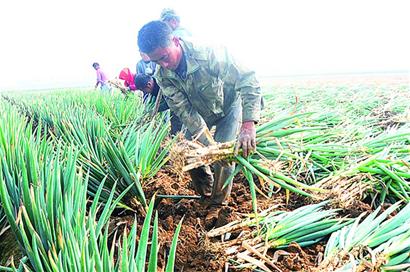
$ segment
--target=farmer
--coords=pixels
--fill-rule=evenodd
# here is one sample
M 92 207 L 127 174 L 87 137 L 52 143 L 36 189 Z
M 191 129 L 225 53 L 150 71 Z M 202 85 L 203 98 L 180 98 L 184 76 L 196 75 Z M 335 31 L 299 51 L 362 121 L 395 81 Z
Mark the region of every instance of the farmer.
M 94 89 L 97 89 L 98 85 L 100 85 L 101 92 L 104 93 L 109 93 L 111 92 L 111 88 L 108 83 L 108 78 L 105 73 L 101 70 L 99 63 L 95 62 L 92 65 L 95 70 L 96 70 L 97 80 Z
M 190 32 L 185 28 L 180 26 L 180 18 L 173 9 L 166 8 L 162 10 L 160 18 L 163 22 L 167 23 L 169 27 L 171 27 L 174 36 L 186 39 L 192 36 Z M 152 76 L 155 72 L 156 64 L 150 61 L 148 57 L 142 52 L 140 52 L 141 60 L 137 64 L 136 70 L 138 75 L 140 73 Z
M 129 91 L 133 91 L 137 90 L 134 80 L 135 76 L 131 71 L 129 68 L 123 68 L 120 73 L 118 77 L 120 78 L 118 79 L 124 80 L 124 84 L 126 88 L 127 87 Z
M 187 129 L 186 137 L 196 139 L 205 145 L 211 145 L 215 142 L 227 142 L 235 140 L 240 129 L 237 146 L 241 148 L 245 157 L 256 148 L 255 136 L 256 138 L 255 125 L 259 118 L 261 103 L 260 87 L 253 71 L 246 69 L 238 64 L 224 48 L 218 48 L 200 47 L 173 35 L 170 27 L 162 21 L 152 21 L 143 26 L 138 33 L 138 45 L 141 52 L 147 54 L 151 61 L 155 62 L 161 66 L 154 75 L 172 112 L 178 116 Z M 193 185 L 196 191 L 211 208 L 206 219 L 213 220 L 218 217 L 219 209 L 230 193 L 232 186 L 232 182 L 222 190 L 223 185 L 234 170 L 234 165 L 226 163 L 213 165 L 214 175 L 213 177 L 210 167 L 201 167 L 190 172 Z M 217 127 L 213 138 L 209 130 L 213 126 Z
M 136 89 L 141 90 L 144 94 L 144 99 L 145 101 L 150 95 L 152 99 L 156 100 L 160 89 L 154 78 L 148 75 L 142 74 L 137 74 L 135 77 L 135 85 Z M 182 123 L 178 117 L 171 110 L 171 135 L 176 135 L 180 131 L 182 127 Z M 160 112 L 170 109 L 163 97 L 161 99 L 158 110 Z
M 186 39 L 191 37 L 193 35 L 185 28 L 180 26 L 180 18 L 173 9 L 166 8 L 164 9 L 163 9 L 160 16 L 160 20 L 166 23 L 172 30 L 172 35 L 181 38 Z

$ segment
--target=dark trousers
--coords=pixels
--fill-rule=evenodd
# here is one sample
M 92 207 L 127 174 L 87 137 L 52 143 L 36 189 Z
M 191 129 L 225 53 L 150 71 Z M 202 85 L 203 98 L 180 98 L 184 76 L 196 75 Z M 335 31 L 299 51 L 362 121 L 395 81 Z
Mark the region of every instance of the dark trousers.
M 171 111 L 170 117 L 171 129 L 170 133 L 172 136 L 176 135 L 180 130 L 181 132 L 182 127 L 182 123 L 180 119 Z
M 234 163 L 226 164 L 228 163 L 216 163 L 212 166 L 214 173 L 212 176 L 211 166 L 205 166 L 194 169 L 190 171 L 193 186 L 197 193 L 204 197 L 210 197 L 209 201 L 211 205 L 221 205 L 227 198 L 230 194 L 232 187 L 232 182 L 222 190 L 224 184 L 228 178 L 233 172 L 235 168 Z M 239 98 L 238 101 L 233 104 L 224 117 L 211 124 L 207 124 L 209 128 L 216 127 L 214 138 L 215 141 L 220 143 L 234 141 L 236 138 L 240 127 L 242 114 L 241 100 Z M 189 133 L 186 133 L 186 137 L 189 139 L 191 138 Z

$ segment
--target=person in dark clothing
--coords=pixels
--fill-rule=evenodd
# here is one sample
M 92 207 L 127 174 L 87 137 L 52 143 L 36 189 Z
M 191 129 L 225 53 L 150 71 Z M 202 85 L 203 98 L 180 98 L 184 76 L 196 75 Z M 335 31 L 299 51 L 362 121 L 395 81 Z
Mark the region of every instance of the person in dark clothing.
M 137 74 L 135 77 L 135 86 L 137 90 L 142 90 L 143 94 L 144 101 L 150 98 L 152 99 L 156 99 L 159 93 L 160 88 L 156 82 L 155 78 L 145 74 Z M 182 128 L 182 123 L 178 117 L 171 111 L 171 135 L 176 135 Z M 169 108 L 164 98 L 161 98 L 160 104 L 158 110 L 160 112 L 168 110 Z

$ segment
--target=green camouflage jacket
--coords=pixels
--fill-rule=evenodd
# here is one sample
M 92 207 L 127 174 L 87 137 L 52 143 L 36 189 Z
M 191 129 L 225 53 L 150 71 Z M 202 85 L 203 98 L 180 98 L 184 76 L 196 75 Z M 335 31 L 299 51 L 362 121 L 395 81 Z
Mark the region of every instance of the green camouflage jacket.
M 184 52 L 187 63 L 187 75 L 186 80 L 182 80 L 175 72 L 161 67 L 156 72 L 154 76 L 163 93 L 170 108 L 181 120 L 192 135 L 196 135 L 208 124 L 214 124 L 218 119 L 222 118 L 229 109 L 231 105 L 241 97 L 243 106 L 242 117 L 242 121 L 258 121 L 260 116 L 261 98 L 260 87 L 253 71 L 248 70 L 238 65 L 225 48 L 196 47 L 192 43 L 181 40 L 182 47 Z

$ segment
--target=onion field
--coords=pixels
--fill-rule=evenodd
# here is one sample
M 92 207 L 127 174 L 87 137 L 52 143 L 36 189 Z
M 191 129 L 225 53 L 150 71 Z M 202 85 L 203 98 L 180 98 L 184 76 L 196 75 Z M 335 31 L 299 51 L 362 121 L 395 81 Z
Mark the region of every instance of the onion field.
M 257 151 L 245 158 L 235 150 L 235 142 L 206 146 L 183 139 L 182 135 L 170 136 L 169 111 L 152 115 L 155 105 L 132 94 L 125 96 L 119 91 L 113 96 L 103 95 L 96 91 L 75 89 L 0 93 L 0 271 L 271 271 L 410 271 L 410 79 L 405 76 L 373 76 L 349 78 L 277 80 L 271 79 L 262 81 L 264 104 L 261 121 L 257 125 Z M 197 200 L 187 171 L 203 165 L 211 165 L 225 160 L 236 162 L 236 170 L 226 183 L 233 179 L 233 189 L 228 203 L 222 207 L 218 219 L 213 222 L 206 221 L 207 209 Z

